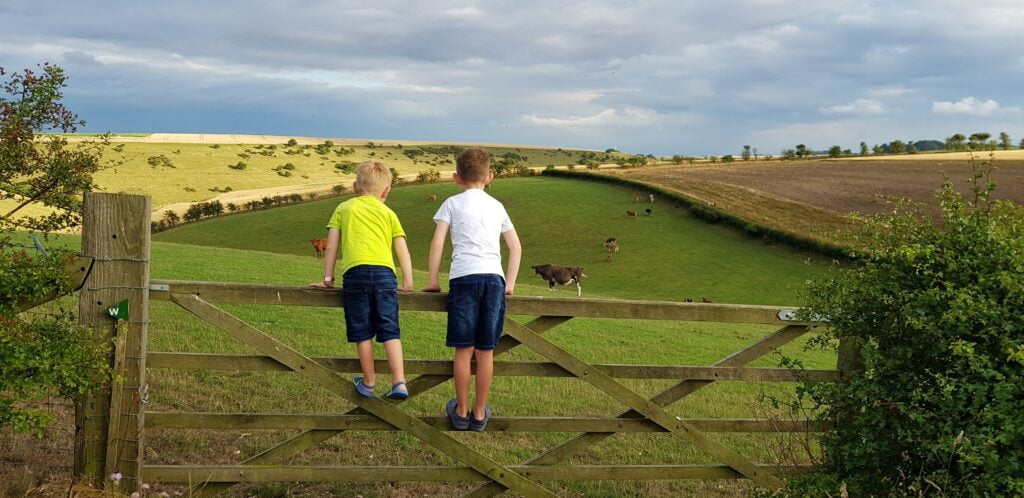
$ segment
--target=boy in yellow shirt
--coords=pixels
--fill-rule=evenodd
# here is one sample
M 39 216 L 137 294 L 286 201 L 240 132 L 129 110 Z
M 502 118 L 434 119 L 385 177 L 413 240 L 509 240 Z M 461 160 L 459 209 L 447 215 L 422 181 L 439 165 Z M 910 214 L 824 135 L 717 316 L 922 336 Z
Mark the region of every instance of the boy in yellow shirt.
M 310 286 L 330 289 L 334 284 L 336 258 L 340 248 L 347 341 L 355 343 L 363 376 L 354 378 L 356 392 L 367 397 L 374 397 L 376 384 L 372 341 L 374 337 L 383 344 L 391 371 L 393 384 L 387 398 L 404 399 L 408 397 L 404 372 L 398 313 L 397 291 L 413 291 L 412 266 L 404 231 L 395 213 L 384 204 L 391 188 L 392 174 L 386 165 L 377 161 L 367 161 L 358 165 L 356 179 L 353 187 L 357 196 L 342 203 L 337 207 L 328 224 L 328 244 L 324 260 L 324 281 Z M 402 285 L 398 286 L 392 254 L 392 249 L 398 259 L 402 274 Z

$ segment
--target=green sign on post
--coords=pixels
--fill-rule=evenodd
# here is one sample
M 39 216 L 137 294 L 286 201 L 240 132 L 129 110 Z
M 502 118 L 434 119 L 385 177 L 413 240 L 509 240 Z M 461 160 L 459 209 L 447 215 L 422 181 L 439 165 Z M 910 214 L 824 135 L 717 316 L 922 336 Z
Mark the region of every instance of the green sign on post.
M 110 316 L 118 320 L 127 320 L 129 317 L 129 302 L 127 299 L 121 301 L 114 306 L 108 309 L 107 312 Z

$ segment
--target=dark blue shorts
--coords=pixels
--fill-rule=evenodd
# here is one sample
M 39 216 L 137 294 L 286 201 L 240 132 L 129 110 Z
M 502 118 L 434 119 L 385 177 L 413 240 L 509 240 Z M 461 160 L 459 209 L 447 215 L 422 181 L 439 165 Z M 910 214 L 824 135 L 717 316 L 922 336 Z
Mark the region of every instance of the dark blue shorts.
M 360 265 L 349 269 L 343 276 L 343 302 L 345 311 L 346 333 L 348 342 L 357 343 L 377 337 L 378 343 L 400 338 L 397 291 L 397 280 L 394 271 L 385 266 Z
M 446 343 L 448 347 L 472 347 L 482 350 L 494 350 L 503 331 L 503 323 L 505 312 L 505 282 L 502 276 L 491 274 L 473 274 L 450 280 L 447 302 L 448 319 Z

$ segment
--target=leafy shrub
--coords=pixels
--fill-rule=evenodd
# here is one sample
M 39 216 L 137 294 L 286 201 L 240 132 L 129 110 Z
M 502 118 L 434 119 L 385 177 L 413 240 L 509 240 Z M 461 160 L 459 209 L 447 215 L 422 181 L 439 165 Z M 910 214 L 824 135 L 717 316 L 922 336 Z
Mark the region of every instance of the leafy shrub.
M 242 161 L 238 161 L 237 163 L 232 165 L 228 165 L 228 167 L 235 170 L 240 170 L 238 171 L 244 170 L 248 167 L 246 163 Z
M 724 163 L 734 162 L 735 160 L 734 156 L 730 155 L 723 155 L 720 160 Z
M 297 141 L 293 138 L 287 141 L 285 145 L 289 147 L 293 147 L 297 145 L 298 145 Z
M 440 172 L 433 168 L 428 169 L 420 171 L 417 176 L 417 182 L 422 183 L 436 183 L 440 181 Z M 395 177 L 393 174 L 393 180 Z
M 355 173 L 357 164 L 353 162 L 341 162 L 335 163 L 335 168 L 343 173 L 348 174 Z
M 147 158 L 147 162 L 150 166 L 154 167 L 158 167 L 175 168 L 172 162 L 169 158 L 162 154 L 157 156 L 151 156 Z
M 861 264 L 851 268 L 838 268 L 829 276 L 813 281 L 807 291 L 806 315 L 829 319 L 830 327 L 815 344 L 832 348 L 839 337 L 855 341 L 863 358 L 863 373 L 835 383 L 805 383 L 799 392 L 821 410 L 821 418 L 836 425 L 820 439 L 826 456 L 819 472 L 792 482 L 797 495 L 822 495 L 835 492 L 837 483 L 846 483 L 850 496 L 936 495 L 951 496 L 1024 496 L 1024 313 L 1024 210 L 1008 201 L 989 201 L 993 185 L 988 181 L 991 163 L 973 163 L 975 174 L 972 194 L 966 199 L 947 181 L 939 193 L 943 224 L 938 224 L 904 204 L 895 214 L 870 217 L 856 240 L 869 248 Z

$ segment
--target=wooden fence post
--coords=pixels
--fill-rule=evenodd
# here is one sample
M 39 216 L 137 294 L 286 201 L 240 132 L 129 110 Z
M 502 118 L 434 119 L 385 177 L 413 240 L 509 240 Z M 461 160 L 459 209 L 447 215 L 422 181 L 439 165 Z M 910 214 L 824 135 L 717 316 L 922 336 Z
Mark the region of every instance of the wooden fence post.
M 117 487 L 120 492 L 131 493 L 139 484 L 143 451 L 143 399 L 145 395 L 145 359 L 147 334 L 151 203 L 148 196 L 99 193 L 86 193 L 84 200 L 82 255 L 94 259 L 94 266 L 80 294 L 79 319 L 82 326 L 97 329 L 116 346 L 110 361 L 118 378 L 113 385 L 94 394 L 76 406 L 75 473 L 84 478 L 112 484 L 108 477 L 115 471 L 123 476 Z M 111 316 L 110 310 L 123 301 L 127 301 L 127 314 L 123 308 L 120 319 Z
M 860 338 L 845 337 L 841 337 L 839 343 L 838 347 L 837 368 L 840 372 L 842 377 L 847 378 L 859 375 L 863 373 L 865 368 L 864 359 L 862 353 L 863 342 Z

